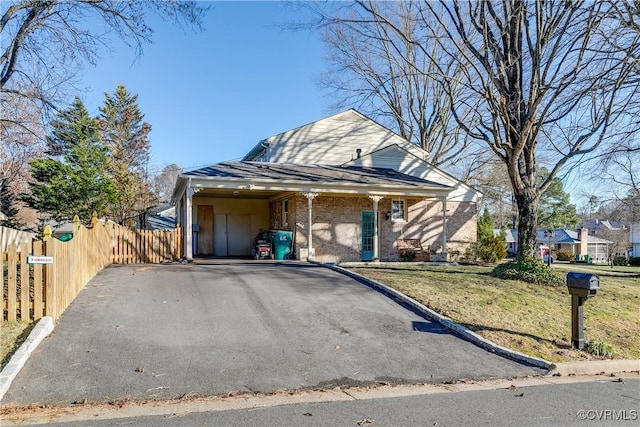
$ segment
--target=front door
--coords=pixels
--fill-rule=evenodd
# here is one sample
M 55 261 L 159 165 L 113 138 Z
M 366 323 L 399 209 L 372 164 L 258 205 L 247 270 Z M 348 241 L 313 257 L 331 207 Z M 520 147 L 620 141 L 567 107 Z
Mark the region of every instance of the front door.
M 374 216 L 374 212 L 362 212 L 362 261 L 370 261 L 373 259 L 374 225 L 375 218 Z

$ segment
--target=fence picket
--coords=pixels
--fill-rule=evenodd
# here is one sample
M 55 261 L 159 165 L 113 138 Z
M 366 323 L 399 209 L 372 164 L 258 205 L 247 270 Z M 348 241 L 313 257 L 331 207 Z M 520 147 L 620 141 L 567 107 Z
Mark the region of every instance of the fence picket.
M 21 287 L 20 298 L 20 318 L 23 323 L 28 323 L 31 317 L 30 312 L 30 270 L 29 265 L 27 262 L 27 257 L 30 252 L 31 243 L 24 243 L 20 245 L 20 283 Z
M 15 245 L 11 245 L 7 248 L 8 254 L 8 263 L 7 276 L 8 292 L 7 299 L 8 321 L 16 321 L 17 295 L 17 253 Z

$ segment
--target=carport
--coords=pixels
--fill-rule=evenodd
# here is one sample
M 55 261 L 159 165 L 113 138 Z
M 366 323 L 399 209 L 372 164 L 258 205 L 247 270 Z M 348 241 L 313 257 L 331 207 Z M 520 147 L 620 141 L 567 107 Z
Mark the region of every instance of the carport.
M 430 201 L 442 204 L 440 223 L 442 230 L 442 246 L 446 248 L 446 199 L 451 187 L 383 168 L 338 166 L 277 164 L 258 162 L 225 162 L 182 174 L 178 178 L 173 196 L 176 207 L 176 222 L 184 226 L 185 256 L 189 259 L 198 256 L 244 257 L 250 255 L 253 239 L 258 232 L 270 229 L 292 230 L 294 237 L 294 256 L 299 259 L 310 259 L 320 255 L 316 249 L 321 247 L 323 259 L 380 259 L 380 229 L 381 213 L 388 217 L 391 209 L 391 199 L 395 197 L 411 198 L 417 202 Z M 331 218 L 321 226 L 313 220 L 321 213 Z M 383 241 L 387 251 L 394 245 L 394 241 Z M 314 238 L 319 244 L 314 247 Z

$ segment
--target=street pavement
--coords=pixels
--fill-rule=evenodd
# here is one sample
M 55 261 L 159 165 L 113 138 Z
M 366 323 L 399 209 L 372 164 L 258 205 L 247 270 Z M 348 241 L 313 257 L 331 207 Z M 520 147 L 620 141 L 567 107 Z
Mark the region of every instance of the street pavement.
M 459 379 L 515 378 L 544 374 L 543 370 L 497 356 L 455 336 L 439 325 L 431 322 L 356 280 L 318 265 L 292 262 L 247 262 L 230 263 L 111 266 L 99 273 L 61 317 L 54 333 L 35 350 L 3 399 L 2 405 L 53 404 L 63 406 L 78 403 L 223 395 L 231 392 L 270 393 L 282 390 L 326 389 L 341 387 L 453 382 Z
M 484 390 L 485 384 L 473 384 L 451 391 L 441 387 L 423 387 L 418 394 L 376 398 L 355 394 L 350 400 L 295 402 L 293 396 L 272 405 L 267 403 L 269 398 L 247 400 L 243 408 L 228 410 L 221 409 L 221 402 L 198 406 L 187 402 L 162 407 L 130 406 L 105 408 L 80 407 L 77 412 L 67 413 L 59 412 L 57 416 L 33 416 L 27 421 L 19 417 L 8 418 L 5 425 L 26 425 L 32 423 L 46 423 L 51 426 L 67 427 L 78 426 L 112 426 L 133 425 L 142 427 L 173 426 L 366 426 L 378 427 L 425 426 L 451 427 L 542 426 L 638 426 L 640 410 L 640 380 L 636 373 L 623 378 L 603 376 L 584 379 L 579 377 L 548 378 L 548 383 L 528 386 L 526 381 L 501 381 Z M 400 386 L 396 392 L 401 393 L 406 386 Z

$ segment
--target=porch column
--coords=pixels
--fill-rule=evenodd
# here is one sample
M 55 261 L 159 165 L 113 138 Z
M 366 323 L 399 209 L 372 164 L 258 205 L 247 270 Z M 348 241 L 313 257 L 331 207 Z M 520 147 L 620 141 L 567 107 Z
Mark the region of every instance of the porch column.
M 379 257 L 379 224 L 378 217 L 379 201 L 383 199 L 383 196 L 377 195 L 370 195 L 369 197 L 373 202 L 374 219 L 373 238 L 373 262 L 379 262 L 380 258 Z
M 446 225 L 447 219 L 447 199 L 445 195 L 442 199 L 443 216 L 442 219 L 443 222 L 442 227 L 443 231 L 442 232 L 442 250 L 443 260 L 447 262 L 447 229 Z
M 312 227 L 313 223 L 312 216 L 312 211 L 313 199 L 318 196 L 318 193 L 307 192 L 301 194 L 306 197 L 308 201 L 308 250 L 307 259 L 308 261 L 314 258 L 314 251 L 312 241 Z
M 187 260 L 193 260 L 192 239 L 192 231 L 193 227 L 192 218 L 192 204 L 193 190 L 191 180 L 189 177 L 187 184 L 185 195 L 185 204 L 184 208 L 185 210 L 186 220 L 184 226 L 184 231 L 185 235 L 184 242 L 184 253 Z

